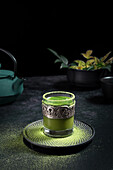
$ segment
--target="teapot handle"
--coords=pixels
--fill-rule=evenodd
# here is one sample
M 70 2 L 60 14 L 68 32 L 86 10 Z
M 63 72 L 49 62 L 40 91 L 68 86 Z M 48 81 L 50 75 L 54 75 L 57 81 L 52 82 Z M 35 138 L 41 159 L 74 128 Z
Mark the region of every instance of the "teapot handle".
M 5 50 L 1 48 L 0 47 L 0 51 L 4 52 L 6 54 L 11 58 L 14 63 L 14 79 L 16 77 L 17 71 L 17 62 L 15 58 L 10 52 Z

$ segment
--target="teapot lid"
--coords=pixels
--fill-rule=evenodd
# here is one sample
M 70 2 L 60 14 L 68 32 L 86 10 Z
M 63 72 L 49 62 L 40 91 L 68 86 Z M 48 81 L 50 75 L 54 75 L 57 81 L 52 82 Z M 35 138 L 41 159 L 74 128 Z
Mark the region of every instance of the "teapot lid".
M 9 78 L 9 77 L 12 78 L 14 77 L 14 72 L 9 70 L 0 70 L 0 79 Z

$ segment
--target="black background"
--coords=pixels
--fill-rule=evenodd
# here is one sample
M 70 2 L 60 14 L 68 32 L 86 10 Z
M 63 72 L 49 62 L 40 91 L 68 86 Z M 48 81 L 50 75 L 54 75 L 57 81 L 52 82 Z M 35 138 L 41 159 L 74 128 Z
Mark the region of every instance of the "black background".
M 17 60 L 18 64 L 18 74 L 21 76 L 35 76 L 65 74 L 66 70 L 64 69 L 60 70 L 60 64 L 53 64 L 56 57 L 51 54 L 47 49 L 47 47 L 51 48 L 68 58 L 69 62 L 71 62 L 75 59 L 81 58 L 80 53 L 85 51 L 91 48 L 94 52 L 93 54 L 98 57 L 101 57 L 110 51 L 113 51 L 112 36 L 112 12 L 111 5 L 106 3 L 104 4 L 89 3 L 88 5 L 80 2 L 79 4 L 67 3 L 46 3 L 38 4 L 28 2 L 24 3 L 19 2 L 13 3 L 2 3 L 0 7 L 0 47 L 5 49 L 9 51 L 14 55 Z M 1 62 L 4 67 L 10 67 L 10 60 L 1 53 Z M 113 52 L 109 55 L 112 56 Z

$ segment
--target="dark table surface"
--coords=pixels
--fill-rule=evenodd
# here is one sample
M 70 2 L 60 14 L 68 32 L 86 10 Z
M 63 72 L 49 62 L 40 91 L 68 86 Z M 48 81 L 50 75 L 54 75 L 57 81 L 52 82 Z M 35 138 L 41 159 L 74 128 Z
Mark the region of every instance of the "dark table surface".
M 113 170 L 113 104 L 105 101 L 101 88 L 97 89 L 81 89 L 69 84 L 67 81 L 66 76 L 61 75 L 61 76 L 35 77 L 27 77 L 24 83 L 24 91 L 22 95 L 18 97 L 14 103 L 4 106 L 0 106 L 0 170 L 8 170 L 29 169 L 34 170 L 32 169 L 52 170 L 61 169 L 68 170 L 66 169 L 74 170 L 72 169 L 81 170 Z M 94 138 L 90 144 L 87 147 L 80 151 L 69 155 L 50 155 L 43 153 L 37 152 L 27 147 L 23 142 L 23 137 L 22 132 L 24 127 L 28 124 L 37 120 L 42 119 L 42 115 L 41 106 L 42 95 L 46 92 L 54 90 L 60 90 L 72 92 L 76 95 L 76 108 L 75 119 L 86 122 L 87 123 L 94 127 L 96 133 Z

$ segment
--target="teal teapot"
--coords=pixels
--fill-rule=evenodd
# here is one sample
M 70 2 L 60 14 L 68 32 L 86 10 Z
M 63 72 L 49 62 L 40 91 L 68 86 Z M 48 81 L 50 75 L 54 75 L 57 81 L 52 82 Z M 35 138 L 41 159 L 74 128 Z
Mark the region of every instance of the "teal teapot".
M 13 55 L 9 52 L 1 48 L 0 47 L 0 51 L 4 52 L 4 53 L 10 57 L 14 64 L 14 71 L 6 70 L 0 68 L 0 105 L 6 104 L 9 103 L 14 102 L 18 96 L 22 94 L 24 88 L 23 87 L 23 83 L 24 79 L 18 78 L 17 75 L 17 62 Z

